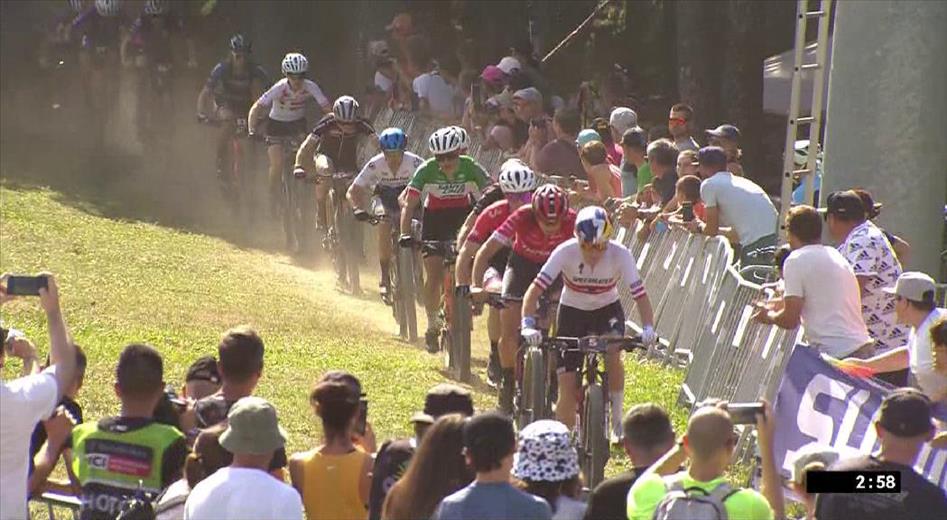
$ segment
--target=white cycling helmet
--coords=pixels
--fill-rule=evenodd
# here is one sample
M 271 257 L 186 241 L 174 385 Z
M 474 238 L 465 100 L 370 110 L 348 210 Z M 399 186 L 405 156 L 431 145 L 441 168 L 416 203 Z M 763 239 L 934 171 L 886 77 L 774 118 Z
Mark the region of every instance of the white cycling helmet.
M 168 10 L 168 4 L 166 0 L 146 0 L 143 9 L 144 14 L 153 16 L 157 16 L 165 14 Z
M 796 165 L 801 166 L 807 164 L 808 159 L 810 140 L 797 140 L 794 144 L 794 161 Z M 821 146 L 818 146 L 816 159 L 817 164 L 821 163 L 823 156 Z
M 460 137 L 461 142 L 460 149 L 465 149 L 469 148 L 469 136 L 467 131 L 463 127 L 454 125 L 456 126 L 449 127 L 456 131 Z
M 335 100 L 332 110 L 337 119 L 343 122 L 352 122 L 356 121 L 358 117 L 359 105 L 356 99 L 350 96 L 344 95 Z
M 281 63 L 281 69 L 284 74 L 305 74 L 308 70 L 308 60 L 303 54 L 292 52 L 286 54 Z
M 440 155 L 458 151 L 461 147 L 461 136 L 451 127 L 445 127 L 439 129 L 432 133 L 429 140 L 429 148 L 432 153 L 436 155 Z
M 98 14 L 103 17 L 111 17 L 116 16 L 120 13 L 121 5 L 120 0 L 95 0 L 95 8 Z
M 537 187 L 538 181 L 536 176 L 532 170 L 525 164 L 518 160 L 508 160 L 503 165 L 499 174 L 498 181 L 501 190 L 504 194 L 509 193 L 521 193 L 532 192 Z

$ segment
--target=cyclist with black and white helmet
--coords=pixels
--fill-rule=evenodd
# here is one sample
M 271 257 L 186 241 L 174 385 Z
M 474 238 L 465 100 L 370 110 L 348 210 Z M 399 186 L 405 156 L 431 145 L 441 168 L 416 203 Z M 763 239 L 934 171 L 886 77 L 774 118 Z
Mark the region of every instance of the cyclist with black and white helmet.
M 386 298 L 390 280 L 389 266 L 392 257 L 391 238 L 392 226 L 397 224 L 400 213 L 398 198 L 407 185 L 415 171 L 425 162 L 421 157 L 407 150 L 407 137 L 401 128 L 387 128 L 379 134 L 378 142 L 381 152 L 370 159 L 355 178 L 346 196 L 354 209 L 356 220 L 365 221 L 371 218 L 370 207 L 371 194 L 377 195 L 387 219 L 378 223 L 378 253 L 381 271 L 381 280 L 379 285 L 382 297 Z
M 575 219 L 574 236 L 554 249 L 525 293 L 522 307 L 521 334 L 526 343 L 536 346 L 543 338 L 535 325 L 539 298 L 561 275 L 563 284 L 557 318 L 556 336 L 580 337 L 592 335 L 613 335 L 621 338 L 625 333 L 625 312 L 620 302 L 618 288 L 620 283 L 627 287 L 638 308 L 643 324 L 642 341 L 651 345 L 657 338 L 653 326 L 653 310 L 632 253 L 619 242 L 611 240 L 614 228 L 607 210 L 597 206 L 588 206 L 579 211 Z M 574 423 L 580 382 L 575 375 L 584 360 L 580 352 L 568 352 L 557 359 L 557 369 L 559 394 L 556 410 L 557 419 L 571 427 Z M 619 348 L 607 350 L 606 357 L 609 399 L 611 404 L 612 440 L 617 441 L 622 435 L 624 369 Z
M 357 149 L 362 139 L 375 135 L 374 129 L 369 121 L 361 117 L 359 102 L 354 98 L 346 94 L 336 99 L 332 106 L 331 112 L 325 116 L 318 122 L 297 151 L 294 172 L 299 178 L 315 172 L 315 154 L 322 154 L 330 159 L 336 173 L 347 173 L 354 176 L 360 169 L 357 158 Z M 329 189 L 329 183 L 320 183 L 316 187 L 317 221 L 321 234 L 328 229 L 332 211 L 326 201 Z
M 251 136 L 256 135 L 265 109 L 270 110 L 266 119 L 267 152 L 269 160 L 269 188 L 271 212 L 276 216 L 280 202 L 280 177 L 283 166 L 283 147 L 282 140 L 288 137 L 304 135 L 307 128 L 305 113 L 307 100 L 315 100 L 326 113 L 332 109 L 329 100 L 317 84 L 306 77 L 309 70 L 308 60 L 302 53 L 290 52 L 285 55 L 281 63 L 281 70 L 284 76 L 265 92 L 260 97 L 251 107 L 248 118 L 248 129 Z
M 434 155 L 416 170 L 406 190 L 400 225 L 402 247 L 412 246 L 411 217 L 423 202 L 422 240 L 447 242 L 455 239 L 475 200 L 480 198 L 482 189 L 490 183 L 489 176 L 473 159 L 460 153 L 461 137 L 455 129 L 447 127 L 435 131 L 429 138 L 429 150 Z M 422 251 L 425 274 L 424 302 L 429 323 L 425 338 L 429 351 L 436 351 L 439 326 L 438 316 L 444 271 L 444 251 L 437 248 L 424 247 Z
M 465 128 L 456 125 L 450 127 L 456 132 L 460 138 L 460 151 L 461 155 L 468 155 L 470 143 L 469 135 Z
M 197 103 L 197 116 L 200 121 L 215 120 L 223 123 L 217 143 L 216 165 L 218 175 L 222 175 L 226 165 L 231 143 L 230 138 L 235 130 L 235 119 L 247 119 L 248 111 L 253 99 L 258 98 L 266 83 L 266 75 L 262 68 L 251 60 L 252 43 L 248 37 L 240 33 L 231 36 L 228 43 L 229 51 L 228 57 L 216 65 L 211 72 L 199 95 Z
M 538 184 L 537 177 L 530 167 L 518 159 L 509 159 L 501 166 L 498 182 L 503 198 L 487 207 L 477 215 L 459 250 L 455 269 L 458 291 L 467 291 L 470 285 L 474 258 L 482 245 L 489 239 L 493 231 L 499 228 L 513 211 L 526 204 L 530 204 L 532 194 Z M 490 342 L 490 353 L 487 372 L 489 381 L 494 384 L 499 384 L 501 375 L 498 350 L 500 335 L 499 311 L 491 306 L 488 313 L 488 334 Z M 492 257 L 481 285 L 488 288 L 502 285 L 502 279 L 509 255 L 509 248 L 505 248 Z

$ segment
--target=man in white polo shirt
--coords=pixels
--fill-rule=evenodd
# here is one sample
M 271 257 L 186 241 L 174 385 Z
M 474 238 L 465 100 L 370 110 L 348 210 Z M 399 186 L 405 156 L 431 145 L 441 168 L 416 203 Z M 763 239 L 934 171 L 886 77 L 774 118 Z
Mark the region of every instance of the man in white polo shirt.
M 702 178 L 707 179 L 702 182 L 700 194 L 705 206 L 706 222 L 698 227 L 703 233 L 712 236 L 724 233 L 722 226 L 731 227 L 738 237 L 741 248 L 740 263 L 743 268 L 749 265 L 771 265 L 776 243 L 776 233 L 778 214 L 775 207 L 763 189 L 752 181 L 743 177 L 734 177 L 727 169 L 727 154 L 722 148 L 714 146 L 706 146 L 698 152 L 699 171 Z
M 869 368 L 879 374 L 909 368 L 917 386 L 935 402 L 947 397 L 947 376 L 936 371 L 934 367 L 930 330 L 939 319 L 947 316 L 947 309 L 935 307 L 935 283 L 931 277 L 921 272 L 905 272 L 898 279 L 894 289 L 887 288 L 883 290 L 894 295 L 898 323 L 910 326 L 911 330 L 908 346 L 898 348 L 868 359 L 858 360 L 850 360 L 857 365 Z
M 821 244 L 822 218 L 815 209 L 809 206 L 798 206 L 791 209 L 787 217 L 788 238 L 792 250 L 783 267 L 785 290 L 781 303 L 771 302 L 759 305 L 759 311 L 753 316 L 757 321 L 789 329 L 804 325 L 806 341 L 820 352 L 836 358 L 854 357 L 863 358 L 874 355 L 874 345 L 862 318 L 858 283 L 850 264 L 836 249 Z

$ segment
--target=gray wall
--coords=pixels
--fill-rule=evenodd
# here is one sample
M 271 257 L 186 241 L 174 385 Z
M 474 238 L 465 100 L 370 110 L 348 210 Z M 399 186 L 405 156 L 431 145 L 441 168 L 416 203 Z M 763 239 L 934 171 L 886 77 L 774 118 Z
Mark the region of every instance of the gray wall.
M 821 198 L 838 188 L 865 187 L 884 205 L 879 224 L 912 243 L 912 255 L 905 269 L 925 271 L 936 278 L 940 272 L 940 255 L 943 245 L 944 219 L 942 215 L 947 193 L 947 2 L 920 0 L 840 0 L 836 6 L 834 43 L 827 109 L 825 148 L 825 176 Z

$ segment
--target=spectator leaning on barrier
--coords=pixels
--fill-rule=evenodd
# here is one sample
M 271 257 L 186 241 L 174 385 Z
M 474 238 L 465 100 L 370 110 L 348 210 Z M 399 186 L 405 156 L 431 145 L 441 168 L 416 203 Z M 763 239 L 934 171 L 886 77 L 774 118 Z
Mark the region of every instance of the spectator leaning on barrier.
M 875 349 L 861 315 L 858 284 L 851 266 L 836 249 L 821 244 L 822 220 L 815 208 L 803 205 L 791 208 L 787 216 L 788 241 L 793 251 L 786 260 L 784 267 L 785 292 L 780 306 L 774 307 L 771 302 L 759 303 L 754 319 L 765 324 L 773 324 L 786 329 L 793 329 L 802 324 L 805 328 L 805 337 L 810 346 L 823 353 L 840 359 L 846 357 L 870 357 Z
M 816 500 L 816 519 L 845 519 L 874 520 L 935 518 L 947 510 L 947 498 L 944 491 L 915 471 L 913 467 L 922 448 L 933 437 L 932 406 L 928 397 L 915 389 L 903 388 L 892 392 L 884 400 L 874 425 L 881 447 L 878 453 L 840 461 L 829 467 L 833 471 L 896 471 L 900 473 L 900 493 L 820 494 Z
M 674 195 L 677 179 L 676 169 L 678 150 L 670 140 L 660 139 L 650 143 L 647 150 L 649 169 L 652 175 L 651 187 L 658 199 L 655 203 L 662 208 L 670 202 Z M 643 189 L 638 194 L 648 191 Z
M 138 490 L 155 496 L 180 478 L 188 450 L 183 434 L 177 428 L 154 421 L 153 412 L 164 394 L 162 357 L 153 347 L 142 344 L 130 344 L 123 349 L 117 364 L 115 390 L 121 402 L 120 414 L 94 422 L 88 422 L 75 426 L 67 443 L 75 453 L 72 470 L 82 491 L 82 518 L 101 519 L 115 518 L 121 501 L 134 496 Z M 104 459 L 110 464 L 99 464 Z
M 607 152 L 604 143 L 597 141 L 593 141 L 582 146 L 579 154 L 582 165 L 585 170 L 588 183 L 588 187 L 578 186 L 577 194 L 579 198 L 587 203 L 602 205 L 606 199 L 620 197 L 621 189 L 621 173 L 618 167 L 611 164 L 607 161 Z
M 627 520 L 627 499 L 629 490 L 640 475 L 673 447 L 675 443 L 675 435 L 667 413 L 658 404 L 646 403 L 633 406 L 623 419 L 623 448 L 631 463 L 631 468 L 615 477 L 601 482 L 591 493 L 585 516 L 585 520 Z
M 672 106 L 670 111 L 668 123 L 668 130 L 678 150 L 698 150 L 699 146 L 691 135 L 692 131 L 692 122 L 694 111 L 690 106 L 682 103 L 679 103 Z
M 518 490 L 510 482 L 510 474 L 516 449 L 516 437 L 512 420 L 505 415 L 497 412 L 489 412 L 470 418 L 465 425 L 463 433 L 466 460 L 476 473 L 474 482 L 443 500 L 433 515 L 432 520 L 505 520 L 514 518 L 528 520 L 536 519 L 551 520 L 551 509 L 543 499 Z
M 569 108 L 560 108 L 554 114 L 552 127 L 556 138 L 548 143 L 535 155 L 535 169 L 543 174 L 552 175 L 584 177 L 583 167 L 575 143 L 577 135 L 581 129 L 579 115 L 575 109 Z
M 829 233 L 833 239 L 839 243 L 838 249 L 852 266 L 859 283 L 863 318 L 870 334 L 876 341 L 876 351 L 879 353 L 906 345 L 909 333 L 908 328 L 896 325 L 895 298 L 881 290 L 886 287 L 893 287 L 901 273 L 901 266 L 884 234 L 868 219 L 862 200 L 853 190 L 829 193 L 826 204 L 825 217 Z M 897 386 L 904 386 L 907 381 L 901 381 Z
M 568 427 L 562 423 L 552 420 L 539 420 L 528 425 L 518 433 L 518 451 L 514 457 L 513 476 L 521 481 L 523 489 L 533 495 L 544 499 L 551 508 L 554 520 L 578 520 L 583 518 L 587 504 L 577 499 L 581 486 L 579 474 L 578 456 Z
M 709 236 L 724 234 L 723 226 L 731 227 L 739 238 L 740 252 L 739 260 L 742 268 L 751 265 L 769 265 L 772 261 L 772 252 L 775 247 L 778 212 L 764 190 L 751 180 L 735 176 L 727 170 L 727 160 L 725 151 L 721 148 L 713 146 L 701 148 L 698 154 L 699 171 L 704 180 L 701 186 L 701 196 L 706 208 L 706 222 L 695 221 L 694 227 Z
M 233 462 L 227 467 L 220 469 L 197 484 L 187 498 L 184 517 L 189 520 L 201 520 L 302 519 L 302 504 L 299 494 L 290 486 L 268 474 L 268 469 L 276 451 L 284 448 L 287 436 L 284 430 L 279 426 L 276 409 L 267 401 L 258 397 L 249 396 L 240 399 L 231 407 L 227 416 L 228 428 L 220 435 L 219 444 L 233 455 Z
M 369 503 L 369 520 L 381 519 L 382 508 L 388 494 L 392 488 L 406 472 L 418 446 L 429 428 L 441 416 L 458 413 L 465 417 L 473 416 L 474 410 L 470 391 L 456 385 L 444 383 L 432 387 L 426 395 L 423 410 L 416 413 L 411 417 L 415 433 L 414 437 L 389 441 L 383 444 L 376 455 L 372 473 L 372 484 Z
M 631 487 L 628 495 L 627 516 L 628 520 L 695 518 L 713 518 L 716 508 L 724 507 L 729 518 L 766 520 L 774 518 L 782 518 L 783 499 L 781 485 L 773 457 L 774 420 L 769 404 L 764 404 L 764 413 L 757 417 L 758 442 L 763 474 L 763 494 L 751 489 L 732 488 L 727 482 L 725 474 L 730 465 L 738 437 L 733 423 L 724 403 L 700 406 L 689 419 L 686 433 L 681 441 L 646 470 Z M 678 471 L 687 460 L 691 463 L 686 471 Z M 697 500 L 690 498 L 693 493 Z
M 27 518 L 27 489 L 30 434 L 40 420 L 51 415 L 65 391 L 75 381 L 76 355 L 62 316 L 56 279 L 50 274 L 45 274 L 48 287 L 39 289 L 39 303 L 45 312 L 50 336 L 50 366 L 41 372 L 27 375 L 10 381 L 0 380 L 0 515 L 4 518 Z M 33 367 L 38 365 L 35 350 L 19 348 L 8 353 L 24 360 L 24 367 L 29 361 Z M 0 306 L 14 298 L 6 292 L 8 274 L 0 278 Z M 5 363 L 8 352 L 5 337 L 0 339 L 0 368 Z
M 935 286 L 933 279 L 924 273 L 916 272 L 905 272 L 898 279 L 895 287 L 882 289 L 895 297 L 895 309 L 898 323 L 911 327 L 908 343 L 906 347 L 898 348 L 868 359 L 850 361 L 857 365 L 868 368 L 879 374 L 908 368 L 920 389 L 932 399 L 938 401 L 947 398 L 947 375 L 935 371 L 930 330 L 938 320 L 947 317 L 947 309 L 937 308 L 934 300 Z
M 643 129 L 635 127 L 625 131 L 621 137 L 620 141 L 623 153 L 623 159 L 621 167 L 622 181 L 622 197 L 630 197 L 643 190 L 645 186 L 651 183 L 652 177 L 646 154 L 648 145 L 647 137 Z
M 461 414 L 449 414 L 441 417 L 427 431 L 403 478 L 397 481 L 391 489 L 385 501 L 380 517 L 385 520 L 419 519 L 430 518 L 438 504 L 445 497 L 468 485 L 473 477 L 464 459 L 463 448 L 463 432 L 466 416 Z

